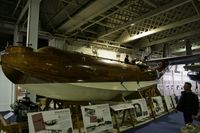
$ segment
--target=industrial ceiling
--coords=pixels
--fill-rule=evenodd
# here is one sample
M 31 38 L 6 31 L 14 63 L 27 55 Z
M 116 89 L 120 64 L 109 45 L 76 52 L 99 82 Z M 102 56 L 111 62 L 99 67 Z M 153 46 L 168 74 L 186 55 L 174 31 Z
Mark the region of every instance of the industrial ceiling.
M 192 49 L 196 52 L 200 47 L 200 0 L 41 0 L 40 7 L 39 26 L 40 34 L 44 33 L 53 36 L 60 36 L 71 39 L 79 39 L 98 44 L 106 44 L 110 47 L 133 49 L 137 47 L 138 48 L 143 49 L 151 47 L 153 54 L 163 54 L 163 48 L 167 46 L 172 54 L 184 53 L 180 50 L 185 48 L 185 44 L 188 43 L 192 45 Z M 20 15 L 20 14 L 27 5 L 28 0 L 0 0 L 0 37 L 8 39 L 2 35 L 9 34 L 13 34 L 15 25 Z M 22 27 L 26 27 L 27 19 L 25 16 L 19 23 Z M 2 43 L 1 45 L 2 49 L 4 46 Z

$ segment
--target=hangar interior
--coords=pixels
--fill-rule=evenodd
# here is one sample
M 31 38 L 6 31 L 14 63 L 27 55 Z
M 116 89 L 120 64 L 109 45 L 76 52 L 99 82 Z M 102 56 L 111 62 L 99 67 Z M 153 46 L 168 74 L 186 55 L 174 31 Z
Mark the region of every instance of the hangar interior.
M 194 51 L 198 51 L 199 47 L 199 1 L 197 0 L 138 0 L 115 0 L 103 1 L 97 0 L 93 1 L 89 0 L 60 0 L 56 1 L 52 0 L 42 0 L 38 6 L 41 7 L 34 14 L 39 16 L 38 25 L 38 39 L 47 40 L 47 42 L 42 42 L 38 45 L 47 45 L 48 41 L 56 38 L 63 39 L 65 45 L 75 46 L 79 44 L 86 47 L 93 49 L 95 54 L 95 49 L 108 49 L 115 52 L 122 51 L 127 53 L 136 49 L 138 57 L 144 51 L 152 57 L 158 58 L 164 56 L 174 56 L 178 54 L 184 54 L 186 44 L 191 46 Z M 27 23 L 31 19 L 28 13 L 29 6 L 27 0 L 1 0 L 1 10 L 0 14 L 1 18 L 1 49 L 3 50 L 8 43 L 12 44 L 18 42 L 26 43 Z M 14 35 L 13 30 L 16 30 L 19 37 L 17 37 L 13 40 Z
M 17 46 L 29 46 L 35 50 L 47 46 L 51 46 L 66 51 L 74 51 L 96 57 L 123 62 L 126 56 L 129 55 L 129 60 L 135 60 L 148 61 L 156 59 L 195 55 L 200 53 L 200 0 L 0 0 L 0 47 L 1 55 L 5 54 L 5 47 L 12 45 Z M 159 91 L 159 95 L 163 96 L 180 95 L 183 83 L 186 81 L 190 81 L 194 87 L 191 89 L 200 95 L 199 73 L 200 69 L 199 62 L 199 57 L 195 57 L 195 62 L 194 67 L 188 67 L 184 65 L 170 66 L 166 73 L 156 84 Z M 16 99 L 16 89 L 18 86 L 9 81 L 4 75 L 1 69 L 1 82 L 0 86 L 4 93 L 1 94 L 1 100 L 0 111 L 10 110 L 10 106 Z M 37 96 L 31 93 L 30 97 L 34 102 Z M 189 79 L 196 76 L 195 80 Z M 186 72 L 184 68 L 188 68 Z M 140 93 L 146 93 L 142 91 Z M 155 113 L 153 116 L 156 117 Z

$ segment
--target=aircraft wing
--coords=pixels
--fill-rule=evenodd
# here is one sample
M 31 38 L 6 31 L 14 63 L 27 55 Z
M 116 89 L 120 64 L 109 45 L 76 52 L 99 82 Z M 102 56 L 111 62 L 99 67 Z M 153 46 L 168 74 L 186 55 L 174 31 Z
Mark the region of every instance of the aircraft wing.
M 149 65 L 158 64 L 160 62 L 164 62 L 162 61 L 170 63 L 168 64 L 170 65 L 186 64 L 188 64 L 200 62 L 200 54 L 197 54 L 193 55 L 183 56 L 175 57 L 161 58 L 149 60 L 145 62 Z
M 196 72 L 200 72 L 200 64 L 194 64 L 192 65 L 187 65 L 183 67 L 187 70 L 190 70 Z

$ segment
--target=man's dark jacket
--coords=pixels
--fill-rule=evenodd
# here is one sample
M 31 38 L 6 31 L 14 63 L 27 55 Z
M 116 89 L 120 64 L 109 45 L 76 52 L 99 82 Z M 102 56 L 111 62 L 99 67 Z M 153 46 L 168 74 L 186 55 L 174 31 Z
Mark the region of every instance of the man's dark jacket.
M 188 113 L 193 115 L 197 115 L 197 114 L 199 110 L 199 104 L 198 97 L 195 93 L 191 92 L 189 92 L 183 91 L 180 99 L 177 106 L 177 110 L 178 110 L 184 113 Z

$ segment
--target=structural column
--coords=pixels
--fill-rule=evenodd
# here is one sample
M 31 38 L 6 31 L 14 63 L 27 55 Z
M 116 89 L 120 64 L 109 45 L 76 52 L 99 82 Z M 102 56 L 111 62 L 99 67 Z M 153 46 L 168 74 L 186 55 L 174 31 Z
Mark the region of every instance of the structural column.
M 163 49 L 163 57 L 170 57 L 171 55 L 170 48 L 169 44 L 165 43 L 164 42 Z
M 147 60 L 151 54 L 152 50 L 151 52 L 151 47 L 146 47 L 144 51 L 142 53 L 142 58 L 143 60 Z
M 39 12 L 40 4 L 40 0 L 29 0 L 28 11 L 28 17 L 27 32 L 27 36 L 26 45 L 33 48 L 33 49 L 37 49 L 38 47 L 38 35 L 39 19 Z M 30 93 L 30 95 L 29 96 L 32 102 L 36 102 L 36 94 Z
M 39 14 L 40 0 L 29 0 L 28 18 L 27 31 L 27 38 L 26 45 L 27 45 L 33 48 L 33 49 L 37 49 L 38 47 L 38 29 L 39 25 L 38 27 L 39 21 Z
M 19 29 L 18 25 L 15 25 L 14 36 L 14 44 L 12 45 L 18 45 L 23 43 L 23 35 L 19 33 Z
M 186 53 L 184 54 L 188 55 L 192 55 L 192 47 L 191 42 L 188 38 L 186 41 L 186 45 L 185 43 L 186 47 Z

